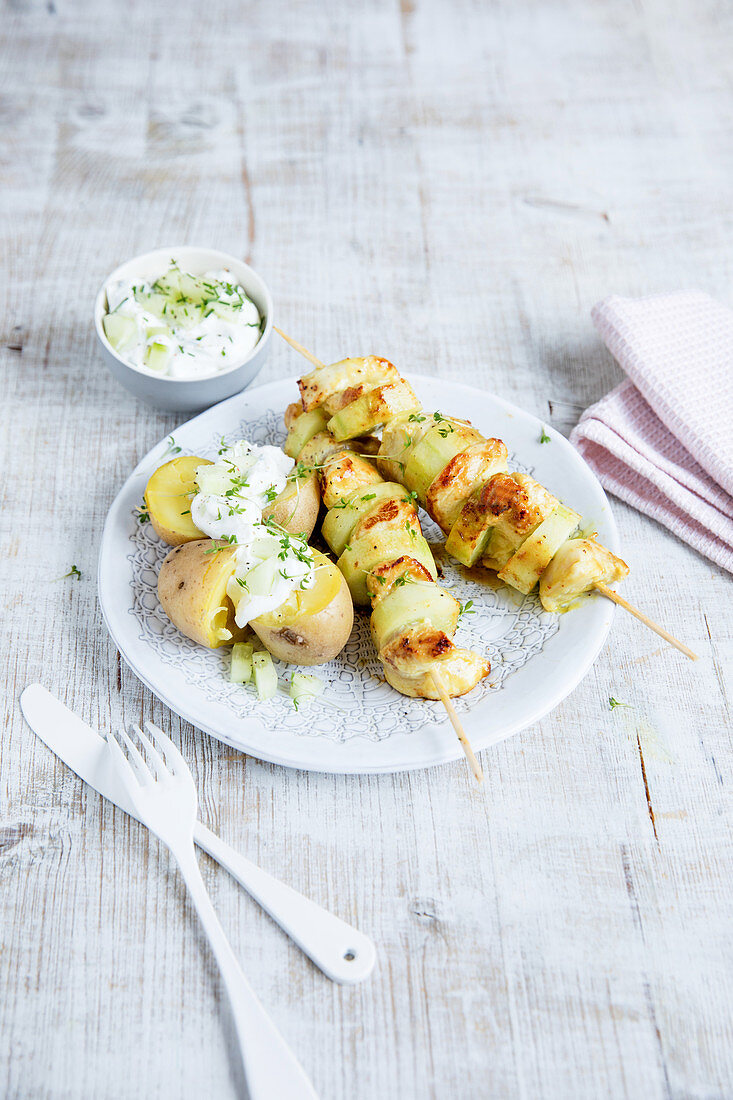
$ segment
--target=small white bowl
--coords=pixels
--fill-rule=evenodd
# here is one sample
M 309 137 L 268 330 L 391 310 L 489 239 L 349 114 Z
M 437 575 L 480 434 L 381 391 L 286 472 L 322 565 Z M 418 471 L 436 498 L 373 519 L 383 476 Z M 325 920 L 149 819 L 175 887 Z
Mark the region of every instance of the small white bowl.
M 134 258 L 121 265 L 108 276 L 96 297 L 94 313 L 95 326 L 106 366 L 123 387 L 146 403 L 162 409 L 184 412 L 196 412 L 237 394 L 251 383 L 266 361 L 272 332 L 273 305 L 270 293 L 262 278 L 249 266 L 233 256 L 217 250 L 185 246 L 159 249 Z M 244 358 L 214 375 L 197 379 L 178 379 L 154 374 L 126 363 L 108 342 L 101 322 L 107 310 L 106 287 L 117 279 L 148 278 L 161 275 L 169 266 L 172 259 L 185 271 L 197 275 L 223 268 L 229 269 L 257 307 L 265 323 L 259 341 Z

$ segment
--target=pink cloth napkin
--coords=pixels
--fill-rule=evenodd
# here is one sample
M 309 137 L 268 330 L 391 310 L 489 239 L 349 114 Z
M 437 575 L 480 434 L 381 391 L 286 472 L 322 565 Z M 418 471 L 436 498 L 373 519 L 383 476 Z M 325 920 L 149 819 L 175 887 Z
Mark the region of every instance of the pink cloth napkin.
M 629 378 L 585 412 L 569 437 L 606 489 L 666 526 L 672 532 L 724 568 L 733 573 L 733 312 L 704 293 L 690 291 L 633 299 L 611 296 L 594 307 L 591 317 L 604 342 Z

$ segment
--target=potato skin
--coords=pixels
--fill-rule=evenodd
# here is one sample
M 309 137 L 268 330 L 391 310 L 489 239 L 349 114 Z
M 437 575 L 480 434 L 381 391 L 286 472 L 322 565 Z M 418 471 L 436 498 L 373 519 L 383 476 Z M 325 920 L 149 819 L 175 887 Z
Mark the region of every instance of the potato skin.
M 301 534 L 308 540 L 316 524 L 320 506 L 320 492 L 318 478 L 314 472 L 307 477 L 289 481 L 282 493 L 270 504 L 263 509 L 263 519 L 271 518 L 280 526 L 292 534 Z
M 348 587 L 340 573 L 332 563 L 328 562 L 328 567 L 332 572 L 324 580 L 333 585 L 335 590 L 330 600 L 323 607 L 311 614 L 306 613 L 287 618 L 283 621 L 275 611 L 253 620 L 250 625 L 273 656 L 284 661 L 302 666 L 313 666 L 328 662 L 339 654 L 350 636 L 354 619 L 353 605 Z
M 227 544 L 202 539 L 179 545 L 169 552 L 161 567 L 158 578 L 158 595 L 161 605 L 171 621 L 183 634 L 207 648 L 218 648 L 243 639 L 248 633 L 247 628 L 239 628 L 234 621 L 234 607 L 226 592 L 227 582 L 234 569 L 235 550 Z M 229 632 L 229 637 L 222 637 L 220 631 Z M 216 553 L 206 553 L 220 546 Z

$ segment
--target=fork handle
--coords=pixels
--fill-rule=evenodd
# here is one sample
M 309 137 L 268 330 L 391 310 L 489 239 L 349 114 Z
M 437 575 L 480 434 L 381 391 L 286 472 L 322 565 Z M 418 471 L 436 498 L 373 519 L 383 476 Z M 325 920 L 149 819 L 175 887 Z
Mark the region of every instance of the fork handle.
M 250 1100 L 270 1100 L 274 1097 L 286 1097 L 290 1100 L 317 1100 L 317 1095 L 299 1063 L 261 1004 L 241 969 L 215 911 L 201 875 L 192 843 L 189 848 L 173 852 L 219 966 L 229 998 L 237 1034 Z
M 354 983 L 366 979 L 372 971 L 376 955 L 374 943 L 367 936 L 284 883 L 276 879 L 236 851 L 198 820 L 194 828 L 194 841 L 233 876 L 328 977 L 339 983 Z

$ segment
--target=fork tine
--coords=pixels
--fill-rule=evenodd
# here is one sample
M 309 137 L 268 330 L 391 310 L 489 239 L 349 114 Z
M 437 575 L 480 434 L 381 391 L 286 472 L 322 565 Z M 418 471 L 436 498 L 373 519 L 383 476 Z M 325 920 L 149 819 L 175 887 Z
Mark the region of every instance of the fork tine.
M 168 736 L 158 727 L 149 720 L 144 723 L 146 729 L 158 747 L 163 750 L 169 768 L 174 775 L 183 775 L 190 773 L 190 769 L 178 748 Z
M 171 774 L 163 758 L 151 741 L 136 723 L 132 727 L 145 749 L 155 769 L 157 779 L 162 780 Z
M 141 786 L 140 782 L 137 774 L 120 744 L 117 736 L 115 732 L 109 731 L 106 738 L 108 747 L 123 783 L 130 793 Z
M 118 734 L 117 741 L 121 737 L 124 741 L 127 751 L 127 758 L 140 783 L 148 783 L 154 778 L 149 767 L 140 751 L 128 734 L 126 730 L 121 729 Z

